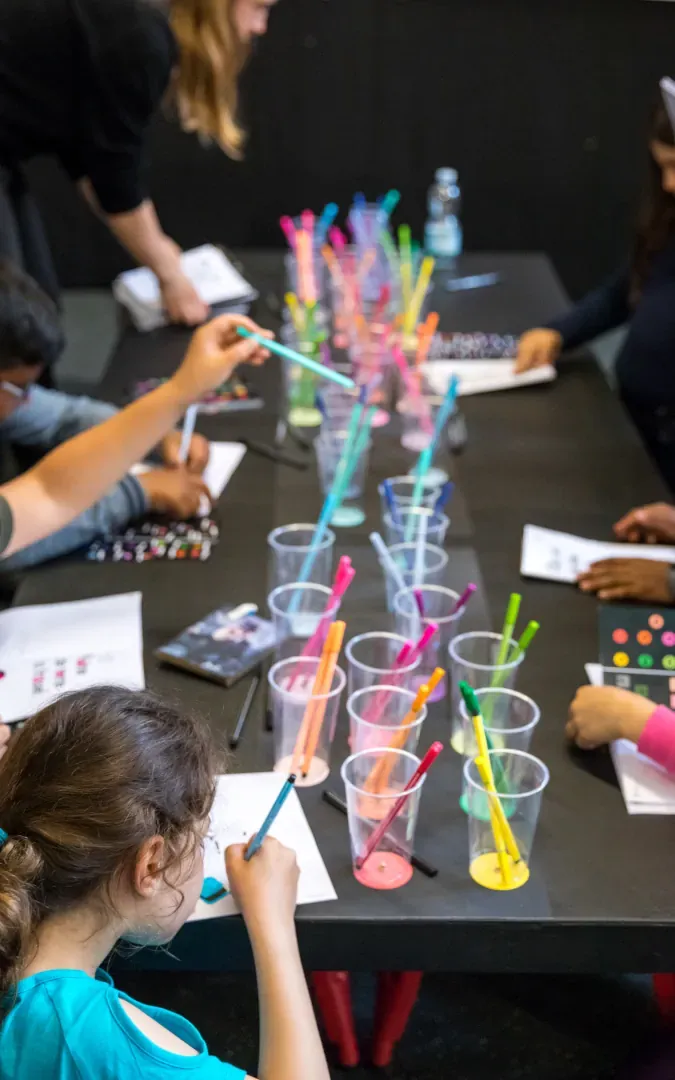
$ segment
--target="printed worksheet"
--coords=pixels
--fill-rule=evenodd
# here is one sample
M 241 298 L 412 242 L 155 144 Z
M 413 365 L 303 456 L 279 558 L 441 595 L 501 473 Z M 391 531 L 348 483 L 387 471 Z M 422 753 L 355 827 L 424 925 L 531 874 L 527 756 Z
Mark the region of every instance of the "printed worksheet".
M 243 444 L 235 442 L 210 442 L 210 454 L 208 464 L 203 475 L 203 479 L 216 503 L 239 465 L 246 452 L 246 448 Z M 148 463 L 139 463 L 131 467 L 130 472 L 134 475 L 139 475 L 155 467 Z M 198 511 L 199 516 L 207 516 L 210 508 L 207 501 L 203 498 Z
M 144 689 L 141 593 L 136 592 L 88 600 L 14 608 L 0 613 L 0 717 L 9 723 L 27 718 L 63 693 L 98 685 L 113 684 L 135 689 Z
M 260 827 L 284 784 L 286 778 L 276 773 L 226 774 L 218 777 L 216 798 L 212 809 L 210 826 L 205 846 L 205 875 L 227 885 L 224 867 L 224 854 L 227 847 L 236 843 L 247 843 Z M 296 852 L 300 873 L 298 892 L 298 904 L 307 904 L 338 899 L 337 895 L 300 802 L 297 792 L 292 790 L 268 833 Z M 232 897 L 228 895 L 212 904 L 199 900 L 191 919 L 198 920 L 236 914 L 238 909 Z
M 629 815 L 675 815 L 675 778 L 650 759 L 639 753 L 636 745 L 628 740 L 622 739 L 613 743 L 611 747 L 612 759 L 620 786 Z M 584 665 L 589 682 L 593 685 L 602 685 L 604 680 L 603 668 L 600 664 L 591 663 Z
M 514 362 L 512 358 L 498 359 L 440 360 L 425 364 L 422 369 L 428 385 L 434 393 L 442 396 L 446 393 L 452 376 L 457 375 L 459 382 L 458 397 L 464 397 L 478 394 L 522 388 L 526 386 L 553 381 L 557 376 L 556 368 L 546 365 L 518 375 L 513 372 Z
M 675 547 L 641 544 L 630 544 L 592 540 L 531 525 L 525 525 L 523 533 L 520 572 L 522 576 L 567 583 L 575 583 L 579 574 L 595 562 L 606 558 L 642 558 L 675 563 Z

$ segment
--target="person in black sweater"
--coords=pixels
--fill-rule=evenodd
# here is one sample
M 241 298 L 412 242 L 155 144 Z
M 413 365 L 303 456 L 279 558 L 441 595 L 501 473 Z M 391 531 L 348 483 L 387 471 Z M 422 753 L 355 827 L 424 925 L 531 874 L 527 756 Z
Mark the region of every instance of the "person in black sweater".
M 575 348 L 624 323 L 628 323 L 628 333 L 616 363 L 616 375 L 621 399 L 671 491 L 675 490 L 675 137 L 666 110 L 660 105 L 654 113 L 649 133 L 650 177 L 631 258 L 601 287 L 587 296 L 569 312 L 540 329 L 531 330 L 520 339 L 516 363 L 516 372 L 556 362 L 563 351 Z
M 144 176 L 146 136 L 151 119 L 168 93 L 183 127 L 219 144 L 231 156 L 240 157 L 244 137 L 237 121 L 237 81 L 253 38 L 266 32 L 269 11 L 276 0 L 0 0 L 0 255 L 7 256 L 29 273 L 56 300 L 59 287 L 40 220 L 20 165 L 37 154 L 56 157 L 94 210 L 138 263 L 151 267 L 159 279 L 164 305 L 171 319 L 193 325 L 205 320 L 208 310 L 180 268 L 180 249 L 162 230 L 148 192 Z

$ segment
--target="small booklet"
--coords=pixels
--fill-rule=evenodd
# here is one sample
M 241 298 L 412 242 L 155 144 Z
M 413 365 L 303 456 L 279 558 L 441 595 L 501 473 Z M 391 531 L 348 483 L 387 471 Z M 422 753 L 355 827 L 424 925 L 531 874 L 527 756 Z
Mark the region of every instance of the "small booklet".
M 243 676 L 257 667 L 266 659 L 276 646 L 276 637 L 273 623 L 254 614 L 238 614 L 243 606 L 228 605 L 214 611 L 182 632 L 178 637 L 156 650 L 154 655 L 163 662 L 180 668 L 229 688 Z

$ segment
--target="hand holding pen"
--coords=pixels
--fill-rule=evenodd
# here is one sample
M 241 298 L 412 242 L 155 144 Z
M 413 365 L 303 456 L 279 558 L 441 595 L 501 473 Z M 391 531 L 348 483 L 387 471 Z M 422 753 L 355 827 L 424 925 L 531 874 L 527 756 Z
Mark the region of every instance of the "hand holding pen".
M 269 923 L 272 917 L 282 923 L 292 924 L 296 905 L 299 873 L 295 852 L 285 847 L 273 837 L 268 836 L 253 858 L 246 859 L 247 845 L 239 844 L 228 847 L 225 854 L 226 872 L 231 892 L 250 929 L 263 923 Z

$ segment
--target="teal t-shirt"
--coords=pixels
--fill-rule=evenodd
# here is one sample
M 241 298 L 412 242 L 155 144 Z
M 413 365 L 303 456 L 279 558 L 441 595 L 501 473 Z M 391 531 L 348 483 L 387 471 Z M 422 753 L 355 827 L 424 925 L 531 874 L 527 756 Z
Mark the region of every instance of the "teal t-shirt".
M 174 1077 L 188 1080 L 246 1080 L 243 1072 L 209 1055 L 204 1040 L 193 1025 L 175 1013 L 141 1004 L 116 989 L 108 974 L 99 970 L 94 980 L 84 972 L 72 970 L 52 970 L 19 981 L 15 1002 L 0 1027 L 0 1076 L 5 1080 L 128 1080 L 136 1076 L 145 1080 L 169 1080 Z M 120 1005 L 121 1000 L 134 1005 L 198 1052 L 195 1056 L 183 1056 L 163 1050 L 142 1034 Z

